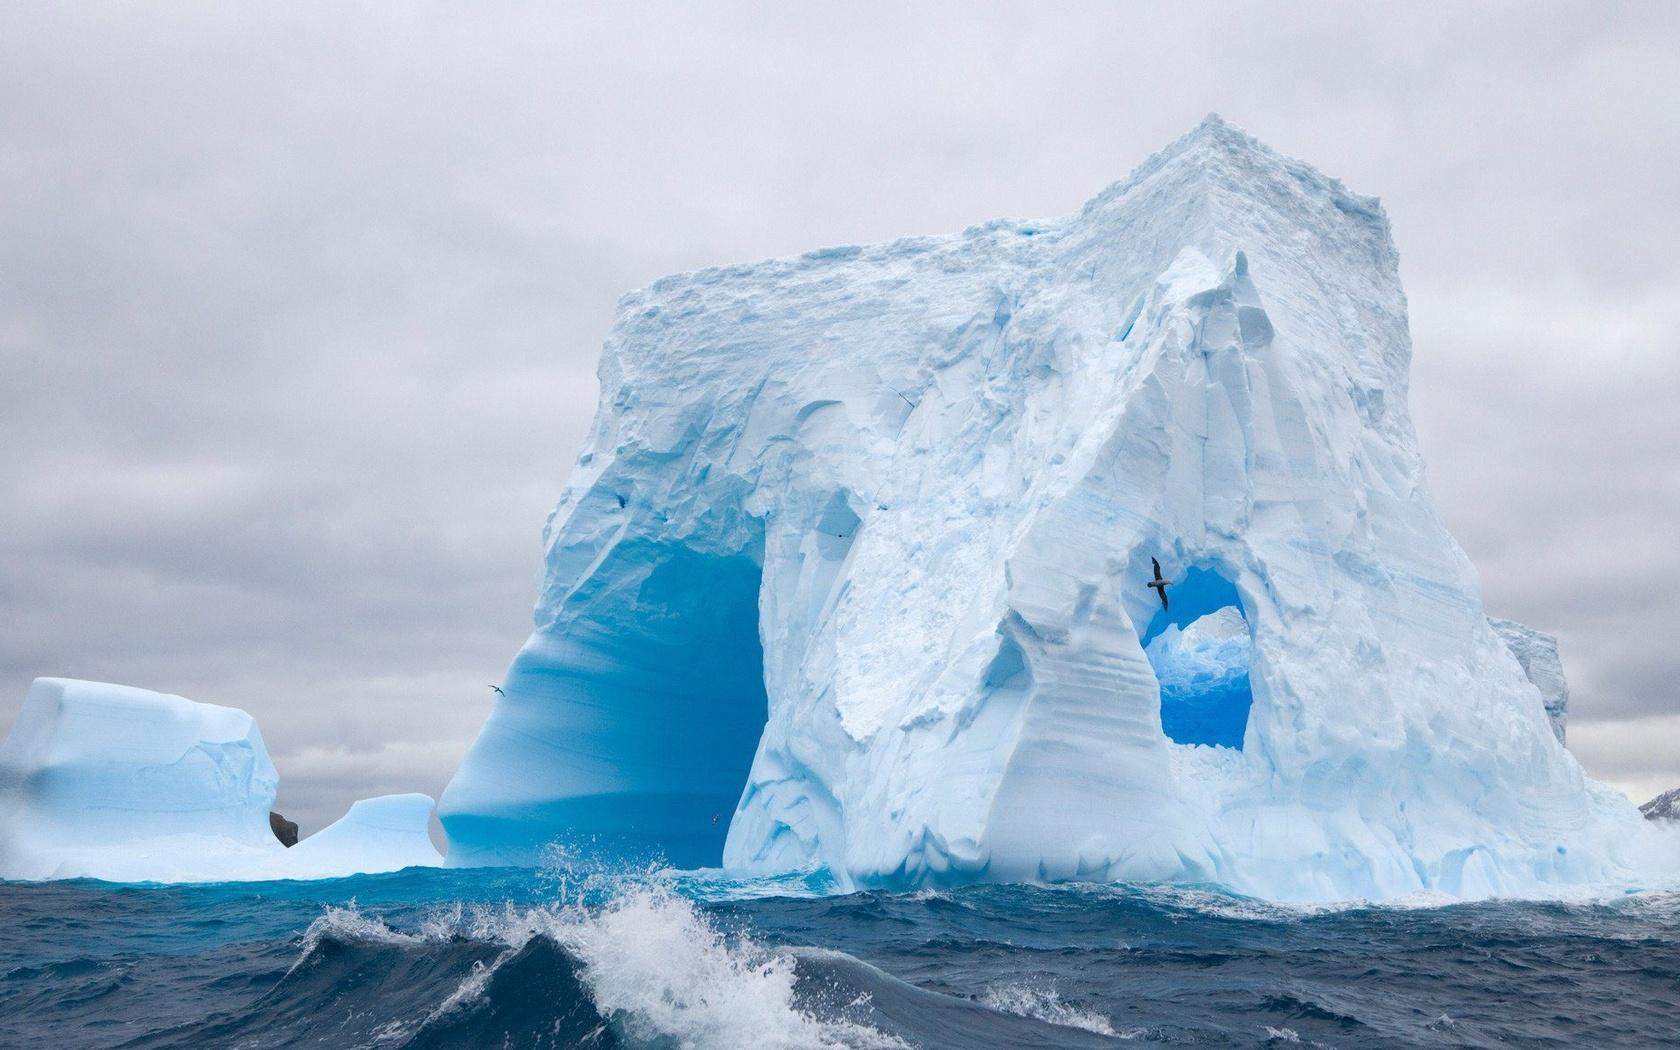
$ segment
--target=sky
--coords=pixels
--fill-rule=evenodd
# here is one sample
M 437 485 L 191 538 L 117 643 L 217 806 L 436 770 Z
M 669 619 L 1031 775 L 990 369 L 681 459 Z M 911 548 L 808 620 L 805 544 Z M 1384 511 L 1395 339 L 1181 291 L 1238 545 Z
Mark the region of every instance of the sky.
M 1401 255 L 1415 344 L 1411 401 L 1438 506 L 1482 575 L 1487 611 L 1557 633 L 1572 690 L 1570 746 L 1587 770 L 1641 800 L 1680 782 L 1680 402 L 1680 4 L 1322 4 L 570 5 L 66 3 L 10 6 L 0 42 L 0 727 L 8 727 L 35 675 L 116 681 L 243 708 L 256 716 L 282 779 L 278 808 L 311 832 L 366 794 L 441 790 L 488 711 L 501 673 L 529 630 L 544 519 L 565 481 L 595 409 L 595 365 L 619 295 L 673 271 L 1071 211 L 1212 111 L 1385 203 Z

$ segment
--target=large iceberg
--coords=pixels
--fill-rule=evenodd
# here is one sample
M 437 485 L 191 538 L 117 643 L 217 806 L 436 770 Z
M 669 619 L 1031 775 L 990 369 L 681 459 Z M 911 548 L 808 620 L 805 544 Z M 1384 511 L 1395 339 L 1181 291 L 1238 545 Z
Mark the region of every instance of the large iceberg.
M 1410 338 L 1389 225 L 1379 205 L 1212 117 L 1066 220 L 992 222 L 963 232 L 671 276 L 623 299 L 600 364 L 601 400 L 592 435 L 550 520 L 534 632 L 509 669 L 500 699 L 439 805 L 453 864 L 531 861 L 549 841 L 571 840 L 747 874 L 819 869 L 844 888 L 1046 879 L 1217 881 L 1239 891 L 1286 899 L 1543 892 L 1553 884 L 1637 878 L 1649 826 L 1623 797 L 1589 781 L 1553 733 L 1540 693 L 1483 613 L 1476 574 L 1431 503 L 1407 402 Z M 1144 585 L 1154 556 L 1173 579 L 1169 612 Z M 1168 705 L 1214 713 L 1175 739 Z
M 277 840 L 269 819 L 279 781 L 255 721 L 243 711 L 131 687 L 58 678 L 41 678 L 32 683 L 16 722 L 0 748 L 0 878 L 29 880 L 86 877 L 128 882 L 168 882 L 329 877 L 443 862 L 426 835 L 433 801 L 422 794 L 358 801 L 344 818 L 289 850 Z

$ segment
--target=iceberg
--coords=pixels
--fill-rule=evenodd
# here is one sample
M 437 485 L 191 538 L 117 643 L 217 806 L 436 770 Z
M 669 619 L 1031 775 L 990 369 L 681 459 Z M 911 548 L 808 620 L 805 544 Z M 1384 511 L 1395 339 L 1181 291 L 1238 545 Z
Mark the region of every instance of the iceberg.
M 349 873 L 382 873 L 414 866 L 440 866 L 444 860 L 430 841 L 428 825 L 435 804 L 432 798 L 419 792 L 374 797 L 355 802 L 343 817 L 289 849 L 287 859 L 292 878 L 333 877 Z
M 432 801 L 425 795 L 402 795 L 358 802 L 342 820 L 288 850 L 277 838 L 269 816 L 280 783 L 255 720 L 247 712 L 126 686 L 58 678 L 36 679 L 14 725 L 0 748 L 0 879 L 35 880 L 87 877 L 126 882 L 186 882 L 329 877 L 443 862 L 426 837 Z
M 14 727 L 0 748 L 0 877 L 23 879 L 93 876 L 123 881 L 169 880 L 198 868 L 247 865 L 285 854 L 270 828 L 268 816 L 279 782 L 255 722 L 246 712 L 124 686 L 43 677 L 32 684 Z
M 1382 206 L 1212 117 L 1068 218 L 1046 222 L 994 221 L 960 232 L 671 276 L 624 297 L 600 361 L 600 403 L 591 435 L 549 521 L 533 632 L 506 674 L 500 698 L 439 804 L 452 864 L 529 863 L 548 842 L 573 841 L 746 875 L 825 871 L 841 889 L 1065 879 L 1204 881 L 1279 900 L 1547 893 L 1559 885 L 1638 878 L 1645 822 L 1621 795 L 1588 780 L 1554 734 L 1538 689 L 1483 612 L 1477 575 L 1431 502 L 1407 401 L 1410 340 L 1394 245 Z M 1170 613 L 1145 586 L 1153 556 L 1175 580 Z M 1214 714 L 1174 740 L 1171 707 Z

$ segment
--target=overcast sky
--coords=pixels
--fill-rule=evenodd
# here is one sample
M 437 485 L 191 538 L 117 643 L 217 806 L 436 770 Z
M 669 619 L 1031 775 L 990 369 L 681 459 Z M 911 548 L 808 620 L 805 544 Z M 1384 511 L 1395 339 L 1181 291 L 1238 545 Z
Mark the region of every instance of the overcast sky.
M 113 680 L 241 707 L 257 716 L 282 777 L 280 808 L 313 831 L 368 793 L 441 790 L 489 708 L 489 690 L 528 631 L 543 521 L 569 470 L 595 405 L 595 362 L 619 294 L 671 271 L 1071 210 L 1212 111 L 1386 203 L 1401 253 L 1416 345 L 1412 401 L 1437 501 L 1482 574 L 1488 611 L 1558 633 L 1572 689 L 1570 743 L 1589 771 L 1642 799 L 1680 782 L 1680 261 L 1680 4 L 1491 5 L 1449 18 L 1446 5 L 1050 5 L 616 6 L 10 4 L 0 23 L 0 727 L 9 725 L 34 675 Z

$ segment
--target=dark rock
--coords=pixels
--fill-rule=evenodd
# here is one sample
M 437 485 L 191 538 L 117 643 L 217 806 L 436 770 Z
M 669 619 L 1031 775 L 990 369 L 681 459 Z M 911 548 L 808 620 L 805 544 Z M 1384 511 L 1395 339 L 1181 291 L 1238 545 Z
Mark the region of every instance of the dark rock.
M 299 838 L 299 829 L 296 823 L 288 820 L 278 813 L 270 811 L 270 827 L 275 836 L 282 844 L 288 848 L 295 846 Z
M 1680 821 L 1680 788 L 1676 788 L 1655 797 L 1639 808 L 1648 820 L 1661 820 Z

